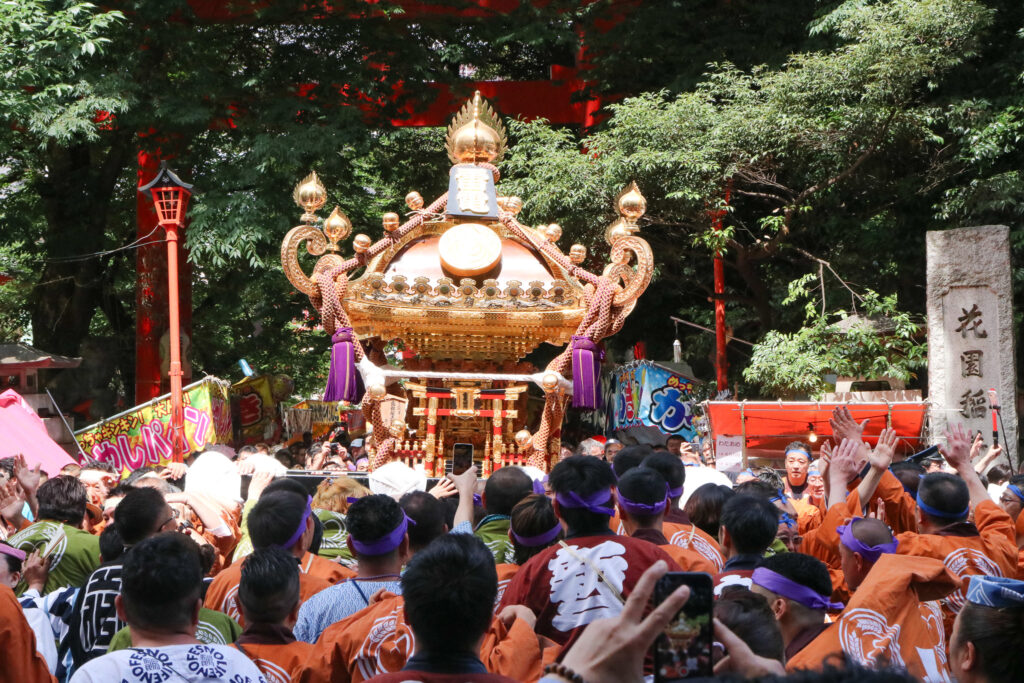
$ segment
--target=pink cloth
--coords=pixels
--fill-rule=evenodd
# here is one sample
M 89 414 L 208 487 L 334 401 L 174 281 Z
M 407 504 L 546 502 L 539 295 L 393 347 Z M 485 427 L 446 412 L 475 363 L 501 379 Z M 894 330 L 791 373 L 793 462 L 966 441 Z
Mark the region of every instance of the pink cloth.
M 68 453 L 48 436 L 44 422 L 16 391 L 9 389 L 0 394 L 0 458 L 23 454 L 27 464 L 31 467 L 38 463 L 50 477 L 56 476 L 64 465 L 71 464 L 75 462 Z

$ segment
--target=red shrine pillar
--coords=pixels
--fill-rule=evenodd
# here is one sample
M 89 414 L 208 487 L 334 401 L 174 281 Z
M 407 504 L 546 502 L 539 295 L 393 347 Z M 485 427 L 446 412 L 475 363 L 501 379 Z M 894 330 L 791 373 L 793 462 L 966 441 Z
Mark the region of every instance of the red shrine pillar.
M 169 325 L 167 252 L 165 231 L 158 224 L 152 201 L 143 195 L 137 193 L 137 239 L 142 246 L 137 249 L 135 398 L 136 405 L 170 391 L 167 371 L 169 363 L 168 329 Z M 192 293 L 191 268 L 185 243 L 185 236 L 188 224 L 187 218 L 179 234 L 179 264 L 180 318 L 183 385 L 191 383 Z M 147 183 L 158 173 L 161 158 L 159 151 L 152 153 L 140 150 L 138 154 L 137 186 Z

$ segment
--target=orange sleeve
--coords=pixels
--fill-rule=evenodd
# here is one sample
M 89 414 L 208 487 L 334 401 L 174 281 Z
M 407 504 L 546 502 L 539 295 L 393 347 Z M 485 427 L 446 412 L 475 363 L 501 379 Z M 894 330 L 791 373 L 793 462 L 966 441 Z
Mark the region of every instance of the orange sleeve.
M 830 568 L 839 569 L 841 565 L 841 560 L 838 549 L 839 539 L 837 528 L 853 517 L 861 515 L 861 508 L 859 498 L 855 489 L 849 493 L 845 502 L 833 505 L 827 511 L 821 525 L 804 535 L 800 551 L 813 556 L 827 564 Z
M 49 671 L 46 662 L 38 652 L 34 633 L 28 624 L 12 590 L 6 586 L 0 586 L 0 649 L 4 654 L 3 674 L 4 680 L 15 681 L 22 683 L 36 683 L 56 681 Z
M 898 478 L 887 470 L 883 473 L 874 495 L 875 499 L 881 498 L 885 509 L 885 520 L 895 535 L 906 531 L 917 531 L 917 506 L 913 498 L 906 492 Z
M 994 537 L 1005 537 L 1016 548 L 1016 530 L 1014 521 L 1005 511 L 992 501 L 988 500 L 978 504 L 975 509 L 975 524 L 980 534 L 988 542 Z
M 682 571 L 691 572 L 704 572 L 714 575 L 720 570 L 709 560 L 697 551 L 669 544 L 658 546 L 663 550 L 678 564 Z
M 527 623 L 520 619 L 513 621 L 511 627 L 506 627 L 499 619 L 494 619 L 481 647 L 480 651 L 481 659 L 489 672 L 502 675 L 520 681 L 536 681 L 543 675 L 544 653 L 540 638 Z
M 334 637 L 325 638 L 321 637 L 304 663 L 293 672 L 293 680 L 299 683 L 350 683 L 351 679 L 348 664 L 344 655 L 342 642 Z M 330 631 L 332 627 L 324 632 L 324 636 Z

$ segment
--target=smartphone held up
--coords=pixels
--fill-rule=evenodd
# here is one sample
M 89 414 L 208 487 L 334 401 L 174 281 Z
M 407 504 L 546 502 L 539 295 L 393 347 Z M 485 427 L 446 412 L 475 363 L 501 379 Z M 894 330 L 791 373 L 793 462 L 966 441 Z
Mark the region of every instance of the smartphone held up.
M 654 643 L 655 683 L 666 683 L 711 676 L 713 671 L 712 651 L 713 639 L 712 611 L 713 607 L 713 582 L 708 573 L 671 572 L 664 575 L 656 584 L 654 596 L 655 604 L 660 604 L 678 588 L 683 585 L 690 587 L 690 595 L 687 601 Z

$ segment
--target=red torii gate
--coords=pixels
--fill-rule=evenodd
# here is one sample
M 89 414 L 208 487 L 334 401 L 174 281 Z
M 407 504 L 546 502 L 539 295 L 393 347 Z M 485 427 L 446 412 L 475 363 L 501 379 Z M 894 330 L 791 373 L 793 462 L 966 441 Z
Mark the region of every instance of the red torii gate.
M 503 113 L 528 119 L 543 118 L 554 124 L 589 127 L 597 123 L 601 103 L 597 98 L 584 99 L 576 96 L 585 90 L 586 55 L 582 49 L 577 56 L 577 67 L 552 66 L 549 80 L 519 81 L 488 81 L 467 83 L 467 88 L 478 90 Z M 161 241 L 137 249 L 135 402 L 142 403 L 167 392 L 169 388 L 162 349 L 167 347 L 168 309 L 166 255 Z M 458 8 L 415 0 L 398 0 L 404 14 L 394 16 L 396 20 L 412 21 L 425 17 L 450 16 L 455 20 L 469 18 L 500 18 L 520 5 L 518 0 L 474 0 L 470 7 Z M 408 105 L 390 123 L 395 126 L 444 126 L 465 97 L 446 84 L 434 83 L 427 86 L 434 96 L 431 100 Z M 191 269 L 182 235 L 179 257 L 180 268 L 180 323 L 182 332 L 183 384 L 191 381 L 191 364 L 186 362 L 192 334 Z M 233 0 L 189 0 L 189 5 L 197 18 L 212 22 L 243 21 L 252 13 Z M 147 242 L 160 233 L 152 203 L 140 194 L 137 199 L 137 236 L 141 242 Z M 381 16 L 377 0 L 363 0 L 361 4 L 335 8 L 328 1 L 321 4 L 323 13 L 345 12 L 354 19 Z M 138 185 L 143 185 L 157 174 L 161 160 L 158 154 L 140 150 L 138 154 Z M 637 0 L 619 0 L 615 14 L 597 26 L 602 33 L 614 26 Z M 373 115 L 374 103 L 353 98 L 352 103 Z M 399 82 L 393 89 L 396 100 L 404 92 Z M 255 10 L 267 0 L 254 0 L 249 7 Z M 537 6 L 548 5 L 547 0 L 533 0 Z M 582 5 L 595 0 L 582 0 Z

